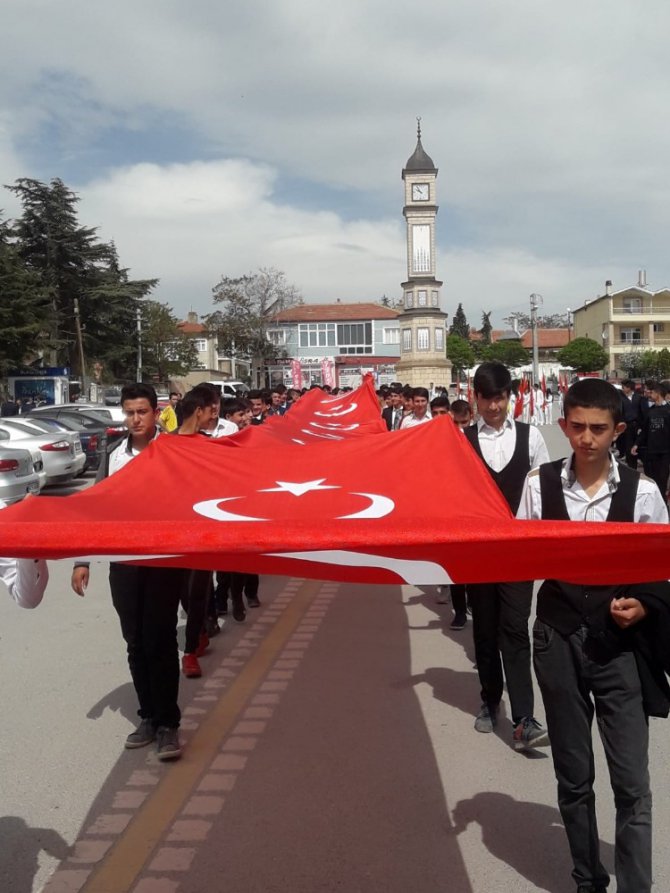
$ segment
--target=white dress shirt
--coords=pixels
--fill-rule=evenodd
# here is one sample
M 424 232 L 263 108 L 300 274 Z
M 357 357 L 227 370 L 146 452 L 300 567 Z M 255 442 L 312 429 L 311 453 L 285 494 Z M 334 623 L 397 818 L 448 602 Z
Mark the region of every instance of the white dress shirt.
M 223 418 L 219 417 L 215 428 L 211 430 L 202 429 L 201 433 L 213 438 L 218 438 L 232 435 L 237 433 L 239 429 L 235 423 Z
M 517 431 L 514 421 L 508 416 L 500 429 L 492 428 L 481 417 L 477 422 L 479 443 L 483 458 L 493 471 L 500 472 L 512 459 L 516 446 Z M 550 461 L 546 445 L 540 432 L 532 426 L 529 430 L 529 458 L 531 470 Z
M 400 426 L 402 430 L 423 424 L 432 420 L 432 416 L 429 411 L 421 418 L 416 418 L 413 413 L 411 413 L 403 418 Z
M 561 475 L 562 489 L 569 518 L 574 521 L 606 521 L 611 504 L 612 496 L 619 484 L 620 478 L 617 462 L 610 455 L 610 467 L 607 479 L 594 496 L 590 497 L 577 480 L 573 468 L 573 452 L 568 458 L 564 460 Z M 638 486 L 634 512 L 634 522 L 668 524 L 668 510 L 656 483 L 641 475 Z M 527 476 L 516 518 L 523 520 L 542 520 L 542 506 L 539 470 L 533 470 Z
M 42 559 L 16 559 L 0 557 L 0 578 L 8 588 L 10 594 L 20 607 L 33 608 L 40 604 L 48 581 L 48 570 L 46 562 Z M 0 509 L 6 508 L 6 504 L 0 499 Z

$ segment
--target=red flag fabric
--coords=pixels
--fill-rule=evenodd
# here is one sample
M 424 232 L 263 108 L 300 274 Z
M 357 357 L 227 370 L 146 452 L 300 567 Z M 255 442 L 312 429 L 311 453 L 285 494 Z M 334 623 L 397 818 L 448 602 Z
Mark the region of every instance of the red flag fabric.
M 449 417 L 440 417 L 425 425 L 390 433 L 383 426 L 363 437 L 359 428 L 345 430 L 345 424 L 377 423 L 379 414 L 365 420 L 372 388 L 370 381 L 346 398 L 326 398 L 321 391 L 307 396 L 284 417 L 268 423 L 267 430 L 287 423 L 288 438 L 256 431 L 240 449 L 242 434 L 216 441 L 196 436 L 161 436 L 117 474 L 73 497 L 33 497 L 0 512 L 0 554 L 19 557 L 69 558 L 91 556 L 174 565 L 373 583 L 400 582 L 419 584 L 529 579 L 553 576 L 579 583 L 619 583 L 668 577 L 670 527 L 652 525 L 516 521 L 480 459 Z M 309 438 L 310 421 L 343 426 L 326 430 L 341 440 Z M 293 442 L 296 428 L 307 438 L 308 445 Z
M 514 409 L 514 419 L 517 419 L 521 417 L 523 412 L 523 399 L 525 391 L 525 379 L 522 377 L 519 383 L 517 395 L 515 404 Z
M 545 374 L 543 373 L 541 381 L 541 388 L 542 392 L 546 397 L 546 381 Z

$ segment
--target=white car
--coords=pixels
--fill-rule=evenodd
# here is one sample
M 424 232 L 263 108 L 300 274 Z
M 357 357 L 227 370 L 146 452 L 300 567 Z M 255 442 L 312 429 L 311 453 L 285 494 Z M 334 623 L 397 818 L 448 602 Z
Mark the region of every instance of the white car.
M 0 419 L 0 445 L 4 447 L 30 450 L 33 454 L 37 451 L 42 460 L 46 477 L 46 485 L 70 481 L 82 472 L 86 460 L 79 438 L 75 433 L 55 432 L 53 434 L 33 433 L 30 426 L 22 424 L 20 420 Z
M 15 448 L 11 449 L 0 447 L 0 499 L 8 505 L 19 501 L 29 494 L 38 495 L 40 488 L 40 476 L 34 468 L 33 456 L 29 450 Z
M 99 415 L 119 425 L 125 425 L 125 416 L 121 406 L 115 405 L 108 405 L 78 402 L 72 403 L 58 404 L 54 406 L 45 405 L 32 409 L 30 414 L 44 413 L 48 415 L 49 411 L 65 409 L 86 412 L 94 411 Z

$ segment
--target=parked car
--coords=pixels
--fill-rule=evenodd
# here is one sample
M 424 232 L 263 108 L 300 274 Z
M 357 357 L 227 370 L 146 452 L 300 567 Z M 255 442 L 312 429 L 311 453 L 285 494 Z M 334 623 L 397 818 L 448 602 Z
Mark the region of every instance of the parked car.
M 0 424 L 0 446 L 36 451 L 41 456 L 46 474 L 46 485 L 70 481 L 82 471 L 86 460 L 78 436 L 76 441 L 80 447 L 76 450 L 74 433 L 58 432 L 51 434 L 38 434 L 26 425 L 23 430 L 19 427 L 20 423 L 10 419 L 1 419 Z
M 66 409 L 78 412 L 88 412 L 95 411 L 103 414 L 105 418 L 109 419 L 119 424 L 125 424 L 125 417 L 121 406 L 106 406 L 101 403 L 79 402 L 52 405 L 45 405 L 33 408 L 29 412 L 45 412 L 53 415 L 54 410 L 62 410 Z
M 0 499 L 9 505 L 19 501 L 29 494 L 37 495 L 40 490 L 40 475 L 34 469 L 32 452 L 24 449 L 0 447 Z
M 78 433 L 86 459 L 83 473 L 89 470 L 96 470 L 99 466 L 101 457 L 104 453 L 107 443 L 107 424 L 100 421 L 86 418 L 87 425 L 84 420 L 86 414 L 80 413 L 69 414 L 63 411 L 57 419 L 40 413 L 32 413 L 22 417 L 21 422 L 30 423 L 42 432 L 47 433 L 54 431 L 68 431 Z
M 103 401 L 106 406 L 119 406 L 121 402 L 121 388 L 118 386 L 111 386 L 103 390 Z
M 56 406 L 45 407 L 32 411 L 28 416 L 38 418 L 44 416 L 57 419 L 73 419 L 78 420 L 87 428 L 91 430 L 99 430 L 103 425 L 108 446 L 128 434 L 127 428 L 124 424 L 112 419 L 107 407 L 97 406 L 93 408 L 84 407 L 79 409 L 80 404 L 65 404 Z

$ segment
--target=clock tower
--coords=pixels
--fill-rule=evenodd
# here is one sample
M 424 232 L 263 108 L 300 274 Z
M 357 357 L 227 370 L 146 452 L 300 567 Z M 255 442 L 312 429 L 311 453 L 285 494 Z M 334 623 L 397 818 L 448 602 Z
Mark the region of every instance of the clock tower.
M 419 117 L 417 129 L 417 146 L 402 172 L 404 184 L 404 214 L 407 231 L 407 280 L 402 283 L 403 295 L 402 312 L 399 318 L 401 359 L 396 365 L 396 373 L 399 380 L 412 386 L 428 386 L 431 382 L 436 386 L 448 387 L 451 381 L 451 365 L 446 356 L 446 327 L 447 315 L 440 307 L 440 289 L 443 282 L 436 279 L 435 234 L 436 216 L 438 211 L 436 190 L 437 168 L 422 146 L 420 121 Z

